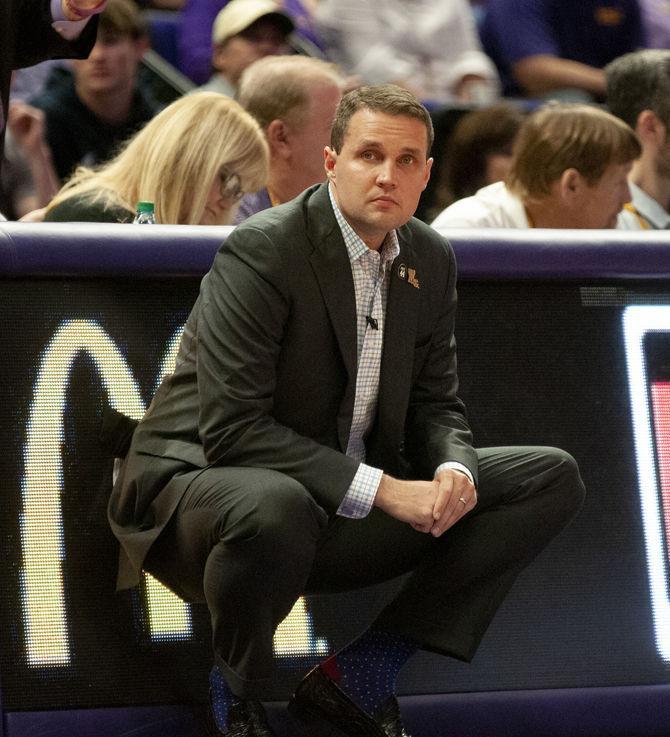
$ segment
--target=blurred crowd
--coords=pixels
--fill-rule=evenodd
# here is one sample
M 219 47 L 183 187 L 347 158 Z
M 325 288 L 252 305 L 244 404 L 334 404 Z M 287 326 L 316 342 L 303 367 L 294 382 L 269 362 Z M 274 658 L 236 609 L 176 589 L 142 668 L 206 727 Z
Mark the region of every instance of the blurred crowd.
M 99 19 L 96 43 L 87 59 L 50 61 L 18 72 L 13 77 L 0 182 L 0 211 L 9 219 L 131 221 L 137 199 L 155 201 L 159 223 L 231 223 L 294 197 L 305 188 L 324 179 L 323 148 L 329 141 L 330 120 L 343 92 L 359 85 L 392 82 L 413 91 L 432 113 L 436 132 L 433 175 L 416 214 L 444 231 L 454 227 L 574 227 L 665 228 L 670 220 L 670 108 L 670 2 L 663 0 L 391 0 L 119 0 L 109 0 Z M 169 57 L 149 63 L 158 49 Z M 593 202 L 593 218 L 584 202 Z

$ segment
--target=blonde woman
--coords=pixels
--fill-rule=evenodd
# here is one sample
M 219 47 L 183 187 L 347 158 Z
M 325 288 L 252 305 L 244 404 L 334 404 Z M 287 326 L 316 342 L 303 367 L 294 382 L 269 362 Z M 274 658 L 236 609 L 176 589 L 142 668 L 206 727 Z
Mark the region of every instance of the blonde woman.
M 233 221 L 239 199 L 247 192 L 255 192 L 266 184 L 268 169 L 268 150 L 264 136 L 255 120 L 234 101 L 220 94 L 203 92 L 180 98 L 161 112 L 130 140 L 117 156 L 105 165 L 95 169 L 80 167 L 46 208 L 45 221 L 131 222 L 137 202 L 144 199 L 155 203 L 156 222 L 166 224 L 227 224 Z

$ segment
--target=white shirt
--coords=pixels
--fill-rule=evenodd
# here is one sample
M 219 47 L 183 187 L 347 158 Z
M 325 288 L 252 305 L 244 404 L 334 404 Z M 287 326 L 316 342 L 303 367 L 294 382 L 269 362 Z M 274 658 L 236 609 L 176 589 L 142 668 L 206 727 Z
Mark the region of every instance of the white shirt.
M 496 182 L 477 191 L 475 195 L 456 201 L 440 213 L 431 225 L 440 233 L 453 228 L 521 228 L 526 229 L 530 227 L 523 203 L 520 198 L 508 190 L 504 182 Z
M 633 182 L 629 182 L 632 199 L 630 204 L 619 214 L 616 228 L 627 230 L 666 229 L 670 228 L 670 214 L 659 203 Z
M 415 89 L 422 90 L 422 99 L 444 103 L 454 102 L 453 89 L 463 77 L 470 74 L 480 76 L 486 80 L 478 93 L 489 104 L 499 93 L 498 75 L 492 62 L 482 51 L 475 26 L 473 13 L 468 0 L 320 0 L 315 16 L 320 34 L 328 48 L 329 56 L 350 74 L 359 75 L 367 84 L 379 84 L 402 80 Z

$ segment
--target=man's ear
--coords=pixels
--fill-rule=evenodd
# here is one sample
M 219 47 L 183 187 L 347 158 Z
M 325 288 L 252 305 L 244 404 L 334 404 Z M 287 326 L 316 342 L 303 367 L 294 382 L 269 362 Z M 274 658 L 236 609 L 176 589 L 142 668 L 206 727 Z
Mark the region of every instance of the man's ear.
M 327 145 L 324 149 L 324 166 L 327 176 L 329 180 L 334 180 L 336 175 L 335 169 L 336 169 L 337 156 L 337 152 Z
M 573 203 L 580 197 L 586 182 L 583 176 L 574 168 L 569 168 L 564 171 L 561 176 L 559 182 L 559 190 L 561 197 L 564 201 Z
M 211 59 L 212 68 L 218 72 L 225 73 L 228 62 L 228 54 L 226 48 L 227 44 L 218 44 L 213 47 Z
M 635 130 L 637 135 L 643 143 L 653 143 L 660 146 L 664 141 L 666 134 L 666 127 L 657 115 L 651 110 L 645 109 L 638 116 Z
M 135 40 L 135 45 L 137 53 L 137 57 L 140 62 L 144 55 L 151 47 L 151 42 L 149 36 L 143 35 Z
M 434 161 L 432 157 L 427 159 L 425 167 L 424 180 L 423 189 L 425 190 L 429 180 L 432 168 Z
M 288 158 L 291 153 L 287 126 L 283 120 L 279 119 L 273 119 L 267 126 L 265 130 L 267 140 L 271 150 L 272 154 L 284 158 Z

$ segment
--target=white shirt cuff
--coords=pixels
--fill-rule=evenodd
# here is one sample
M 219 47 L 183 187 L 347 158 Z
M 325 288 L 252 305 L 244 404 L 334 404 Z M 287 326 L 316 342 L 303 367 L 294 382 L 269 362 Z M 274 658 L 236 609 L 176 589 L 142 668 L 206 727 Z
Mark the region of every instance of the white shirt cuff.
M 90 18 L 86 18 L 78 21 L 67 20 L 62 11 L 62 0 L 51 0 L 51 11 L 54 22 L 51 26 L 62 36 L 68 40 L 72 40 L 78 37 Z
M 361 463 L 337 511 L 338 515 L 350 518 L 359 519 L 368 515 L 372 507 L 383 474 L 382 470 Z
M 449 469 L 455 470 L 460 472 L 467 476 L 471 483 L 474 485 L 474 479 L 469 469 L 461 463 L 453 461 L 454 462 L 446 462 L 439 465 L 435 472 L 436 477 L 442 470 Z

